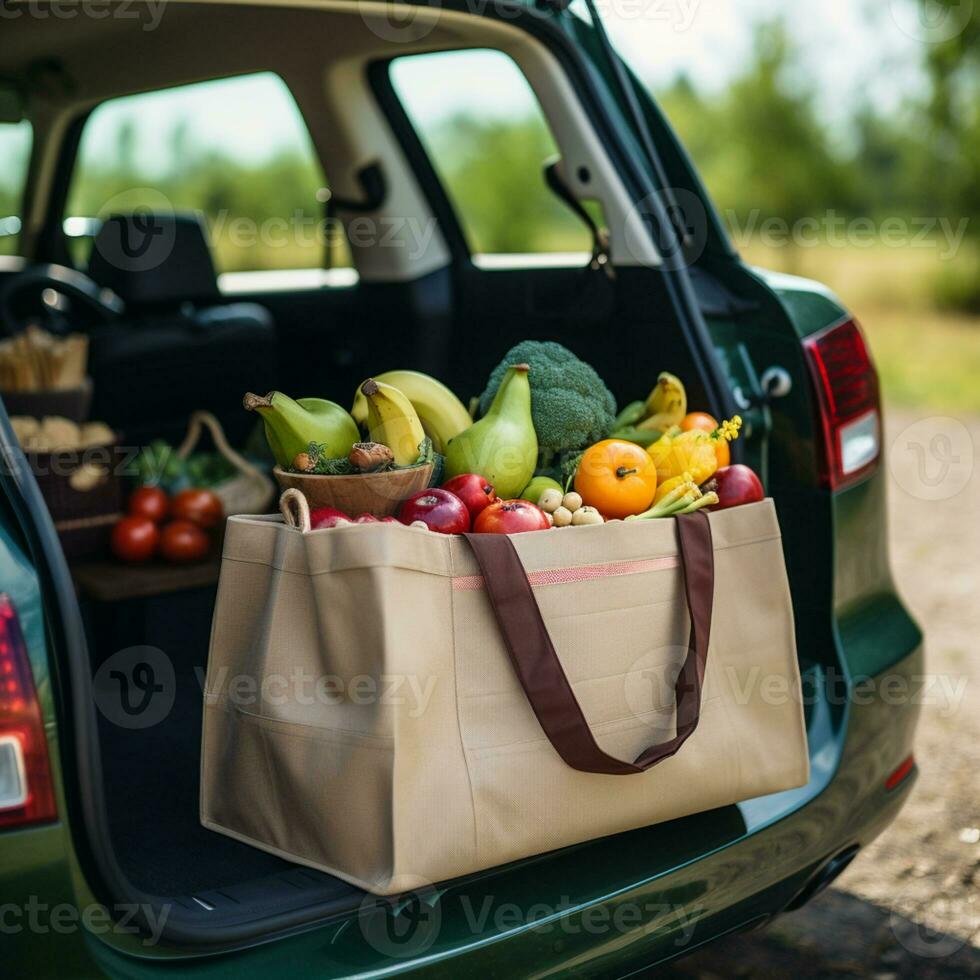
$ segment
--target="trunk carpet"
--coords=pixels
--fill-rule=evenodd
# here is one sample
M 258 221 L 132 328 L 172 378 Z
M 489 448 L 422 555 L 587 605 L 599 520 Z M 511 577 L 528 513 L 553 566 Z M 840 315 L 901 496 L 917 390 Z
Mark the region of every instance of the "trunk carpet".
M 173 704 L 163 721 L 143 728 L 124 727 L 105 716 L 108 712 L 119 718 L 117 711 L 99 712 L 100 734 L 110 830 L 120 864 L 131 881 L 150 894 L 175 896 L 228 886 L 295 867 L 288 862 L 203 828 L 199 822 L 199 762 L 201 735 L 203 678 L 215 589 L 200 589 L 161 597 L 107 605 L 86 604 L 85 613 L 90 632 L 90 650 L 102 652 L 104 658 L 133 645 L 149 644 L 163 651 L 174 665 L 175 685 Z

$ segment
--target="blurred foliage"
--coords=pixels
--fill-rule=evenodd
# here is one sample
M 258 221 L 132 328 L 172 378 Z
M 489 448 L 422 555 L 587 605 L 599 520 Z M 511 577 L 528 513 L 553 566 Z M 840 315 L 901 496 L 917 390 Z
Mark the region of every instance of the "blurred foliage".
M 464 115 L 455 116 L 433 130 L 420 132 L 428 153 L 454 205 L 471 249 L 477 252 L 502 252 L 582 251 L 591 248 L 591 237 L 580 220 L 547 188 L 543 173 L 544 163 L 558 154 L 556 145 L 539 112 L 517 120 L 479 119 Z

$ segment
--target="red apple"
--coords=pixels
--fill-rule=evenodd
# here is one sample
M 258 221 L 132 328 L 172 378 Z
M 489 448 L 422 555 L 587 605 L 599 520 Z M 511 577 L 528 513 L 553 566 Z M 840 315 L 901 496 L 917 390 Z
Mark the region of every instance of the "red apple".
M 410 525 L 417 520 L 423 522 L 430 530 L 450 534 L 470 531 L 471 521 L 469 512 L 461 499 L 449 491 L 441 488 L 428 488 L 417 492 L 402 503 L 398 516 L 403 524 Z
M 331 507 L 323 507 L 312 510 L 310 515 L 311 529 L 316 530 L 333 527 L 352 522 L 351 518 L 344 512 L 338 509 Z
M 718 469 L 714 475 L 719 501 L 712 509 L 722 509 L 763 500 L 764 492 L 761 482 L 753 470 L 744 464 L 735 464 Z
M 474 531 L 478 533 L 499 533 L 508 534 L 549 529 L 551 526 L 544 512 L 534 504 L 522 499 L 512 499 L 491 504 L 482 511 L 474 523 Z
M 379 519 L 370 513 L 364 512 L 353 518 L 353 523 L 358 524 L 378 523 Z
M 497 497 L 494 488 L 480 474 L 467 473 L 455 476 L 443 484 L 443 489 L 450 491 L 461 499 L 469 512 L 471 519 L 475 521 L 480 512 L 489 505 L 497 501 Z

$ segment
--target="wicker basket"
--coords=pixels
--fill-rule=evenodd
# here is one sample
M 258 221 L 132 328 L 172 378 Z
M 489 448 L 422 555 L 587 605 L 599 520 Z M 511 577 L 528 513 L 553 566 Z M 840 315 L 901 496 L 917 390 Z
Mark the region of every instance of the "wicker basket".
M 379 517 L 394 515 L 405 498 L 428 486 L 434 469 L 430 462 L 416 466 L 375 473 L 333 476 L 289 472 L 277 466 L 273 472 L 282 490 L 293 488 L 301 491 L 312 509 L 329 505 L 353 516 L 366 513 Z
M 27 452 L 27 458 L 49 510 L 66 556 L 74 560 L 96 557 L 106 552 L 112 527 L 121 515 L 124 495 L 122 475 L 130 456 L 125 449 L 114 443 L 81 449 L 50 452 Z
M 179 459 L 187 460 L 199 441 L 205 427 L 210 432 L 216 451 L 239 471 L 236 475 L 211 488 L 222 500 L 225 517 L 237 514 L 260 514 L 266 512 L 276 493 L 275 484 L 268 476 L 233 449 L 228 442 L 218 419 L 210 413 L 198 410 L 191 415 L 188 431 L 176 454 Z

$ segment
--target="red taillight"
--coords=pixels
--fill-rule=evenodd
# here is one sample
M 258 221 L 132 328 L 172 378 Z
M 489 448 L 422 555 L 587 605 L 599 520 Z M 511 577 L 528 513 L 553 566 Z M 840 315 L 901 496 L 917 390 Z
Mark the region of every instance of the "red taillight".
M 914 754 L 910 754 L 888 777 L 885 783 L 886 790 L 893 790 L 899 785 L 912 773 L 915 768 L 915 761 Z
M 819 413 L 818 426 L 820 433 L 820 478 L 823 486 L 838 490 L 863 478 L 877 465 L 881 446 L 881 423 L 878 378 L 864 338 L 856 322 L 851 320 L 805 339 L 803 343 L 815 391 Z
M 0 593 L 0 828 L 52 820 L 57 816 L 44 727 L 26 647 L 15 609 L 7 595 Z

